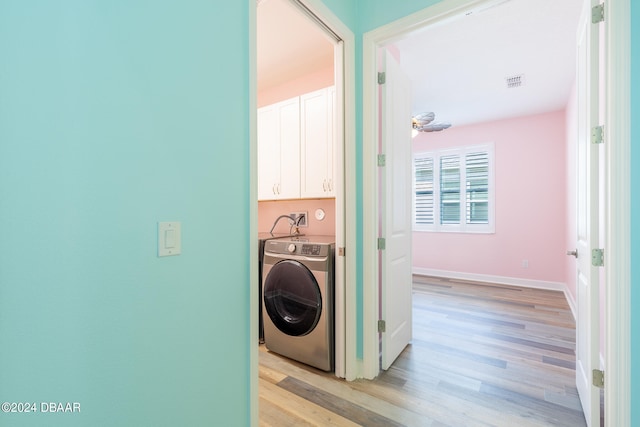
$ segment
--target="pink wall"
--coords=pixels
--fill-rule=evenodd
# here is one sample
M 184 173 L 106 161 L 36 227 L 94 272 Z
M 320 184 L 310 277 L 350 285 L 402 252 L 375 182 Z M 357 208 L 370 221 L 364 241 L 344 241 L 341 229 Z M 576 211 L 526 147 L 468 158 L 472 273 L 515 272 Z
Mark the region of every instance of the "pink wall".
M 307 211 L 309 216 L 309 226 L 305 228 L 300 228 L 300 232 L 307 235 L 335 235 L 335 199 L 306 199 L 302 200 L 270 201 L 262 201 L 258 203 L 258 230 L 261 232 L 269 232 L 274 222 L 280 215 L 300 211 Z M 289 226 L 286 219 L 281 219 L 273 233 L 284 233 L 289 232 Z M 315 212 L 319 207 L 325 211 L 325 217 L 321 222 L 315 218 Z
M 330 86 L 334 85 L 334 72 L 333 63 L 329 63 L 325 68 L 322 68 L 313 73 L 303 77 L 289 81 L 282 85 L 270 89 L 262 90 L 257 93 L 257 104 L 258 108 L 281 101 Z
M 545 114 L 452 128 L 441 132 L 419 134 L 414 140 L 414 152 L 449 147 L 463 146 L 493 142 L 495 146 L 496 213 L 494 234 L 476 234 L 413 232 L 413 269 L 432 269 L 452 272 L 562 283 L 566 281 L 567 195 L 565 110 Z M 523 267 L 523 260 L 528 260 L 528 267 Z

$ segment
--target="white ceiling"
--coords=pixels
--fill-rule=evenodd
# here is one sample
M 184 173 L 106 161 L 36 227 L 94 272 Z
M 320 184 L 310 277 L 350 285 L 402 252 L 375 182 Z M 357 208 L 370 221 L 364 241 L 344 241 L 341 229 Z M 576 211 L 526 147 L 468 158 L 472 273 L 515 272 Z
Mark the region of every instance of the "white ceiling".
M 288 0 L 260 0 L 257 12 L 257 77 L 258 91 L 269 89 L 327 67 L 333 63 L 334 47 L 327 34 L 315 23 Z
M 436 113 L 436 121 L 446 121 L 456 126 L 499 119 L 559 110 L 566 106 L 575 75 L 576 28 L 583 0 L 507 0 L 494 7 L 474 12 L 447 23 L 422 30 L 394 43 L 399 52 L 402 68 L 409 76 L 413 86 L 413 113 L 432 111 Z M 308 18 L 291 5 L 290 0 L 262 0 L 258 10 L 258 87 L 272 87 L 317 69 L 332 59 L 333 46 L 326 35 Z M 519 88 L 507 89 L 505 77 L 524 75 L 524 84 Z

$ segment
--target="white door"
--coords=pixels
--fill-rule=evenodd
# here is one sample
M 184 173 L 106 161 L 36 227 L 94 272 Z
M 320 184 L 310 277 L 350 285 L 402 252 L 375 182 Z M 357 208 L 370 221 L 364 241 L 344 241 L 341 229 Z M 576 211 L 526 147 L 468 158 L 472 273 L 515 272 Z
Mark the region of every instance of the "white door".
M 599 124 L 599 31 L 599 24 L 591 24 L 591 13 L 583 13 L 578 34 L 577 92 L 578 100 L 577 195 L 577 242 L 576 246 L 577 266 L 577 300 L 578 308 L 576 332 L 576 383 L 587 424 L 594 427 L 600 425 L 600 391 L 592 382 L 592 371 L 599 368 L 600 337 L 599 292 L 599 267 L 594 267 L 592 260 L 592 250 L 599 248 L 599 185 L 601 177 L 599 169 L 599 156 L 602 145 L 592 143 L 591 129 Z M 585 11 L 590 12 L 592 0 L 585 0 Z
M 300 96 L 301 134 L 301 198 L 322 198 L 328 196 L 329 180 L 327 173 L 329 163 L 334 160 L 330 157 L 334 151 L 328 148 L 333 142 L 333 135 L 330 127 L 334 119 L 330 116 L 333 112 L 329 97 L 329 89 L 327 88 Z
M 385 50 L 385 82 L 382 86 L 382 101 L 383 125 L 381 150 L 386 157 L 385 166 L 380 168 L 381 178 L 381 234 L 385 239 L 385 249 L 381 251 L 381 319 L 385 321 L 385 332 L 381 334 L 382 345 L 381 366 L 386 371 L 412 338 L 412 307 L 411 210 L 411 151 L 411 103 L 410 82 L 395 59 Z

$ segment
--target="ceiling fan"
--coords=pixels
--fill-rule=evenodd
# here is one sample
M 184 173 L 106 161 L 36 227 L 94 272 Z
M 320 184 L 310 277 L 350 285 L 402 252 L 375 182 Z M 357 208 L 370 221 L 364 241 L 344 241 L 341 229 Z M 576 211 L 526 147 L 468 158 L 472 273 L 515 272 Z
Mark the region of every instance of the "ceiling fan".
M 417 115 L 412 118 L 412 127 L 415 131 L 420 132 L 428 132 L 441 131 L 450 127 L 451 127 L 451 124 L 446 122 L 434 122 L 435 118 L 435 114 L 432 112 L 425 112 Z

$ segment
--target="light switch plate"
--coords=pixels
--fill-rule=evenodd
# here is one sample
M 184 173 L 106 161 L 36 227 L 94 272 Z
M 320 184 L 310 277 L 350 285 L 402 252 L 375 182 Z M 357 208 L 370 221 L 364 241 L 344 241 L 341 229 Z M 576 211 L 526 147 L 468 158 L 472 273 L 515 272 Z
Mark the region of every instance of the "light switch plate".
M 181 253 L 181 222 L 171 221 L 173 222 L 158 222 L 158 256 L 160 257 L 178 255 Z

